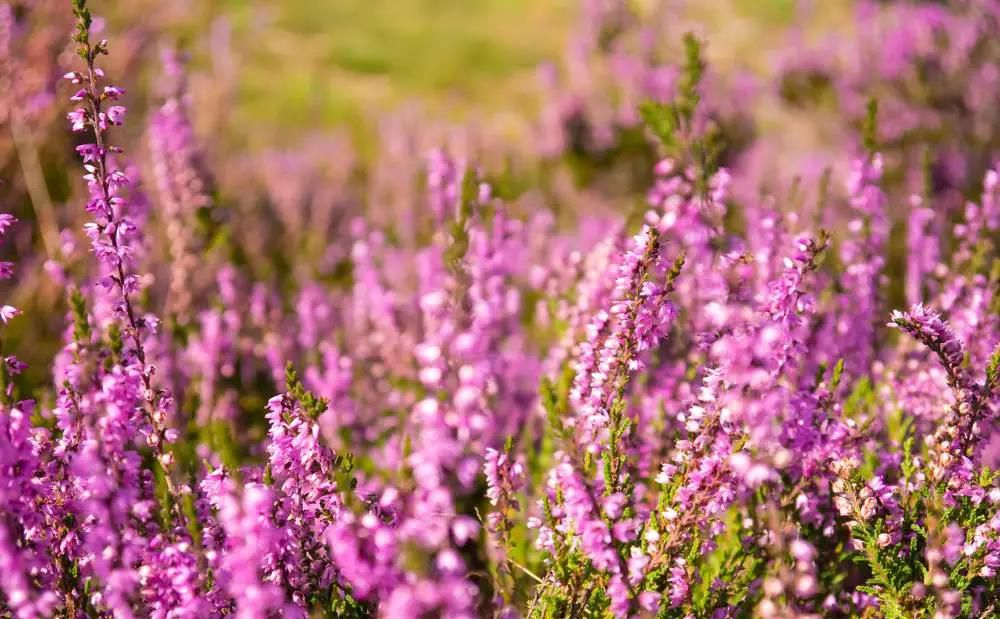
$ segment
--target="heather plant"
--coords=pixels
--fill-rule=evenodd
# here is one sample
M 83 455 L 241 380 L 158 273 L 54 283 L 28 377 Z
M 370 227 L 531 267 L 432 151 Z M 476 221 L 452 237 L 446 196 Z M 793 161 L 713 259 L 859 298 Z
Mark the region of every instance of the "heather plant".
M 174 45 L 158 45 L 152 85 L 134 75 L 145 53 L 127 45 L 125 63 L 84 0 L 73 0 L 61 18 L 53 2 L 0 4 L 0 121 L 11 126 L 18 171 L 3 186 L 0 312 L 0 617 L 607 618 L 863 617 L 940 619 L 1000 617 L 1000 301 L 998 178 L 988 135 L 970 142 L 970 127 L 989 128 L 981 79 L 1000 71 L 989 34 L 997 13 L 988 1 L 865 8 L 901 29 L 875 68 L 822 64 L 843 98 L 842 139 L 829 146 L 823 168 L 769 148 L 768 133 L 751 126 L 758 100 L 710 66 L 702 37 L 665 30 L 671 14 L 616 0 L 583 1 L 570 55 L 542 89 L 546 101 L 525 142 L 506 144 L 488 130 L 427 124 L 406 114 L 384 118 L 374 153 L 361 153 L 342 137 L 314 137 L 299 147 L 235 153 L 200 129 L 196 69 Z M 795 106 L 809 98 L 792 87 L 823 85 L 817 76 L 796 82 L 787 70 L 773 84 Z M 75 18 L 69 46 L 60 52 L 50 33 Z M 51 91 L 68 100 L 63 128 L 56 129 Z M 941 101 L 957 91 L 972 103 L 957 110 Z M 837 42 L 847 48 L 872 36 L 864 29 Z M 940 176 L 946 161 L 964 174 Z M 46 313 L 35 300 L 55 299 Z

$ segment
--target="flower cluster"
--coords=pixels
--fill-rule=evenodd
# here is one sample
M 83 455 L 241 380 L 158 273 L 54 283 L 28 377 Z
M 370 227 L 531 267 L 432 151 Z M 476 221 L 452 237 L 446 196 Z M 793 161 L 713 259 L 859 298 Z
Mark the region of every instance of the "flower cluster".
M 212 29 L 212 79 L 169 50 L 148 83 L 132 75 L 128 94 L 108 75 L 144 65 L 149 44 L 122 45 L 114 56 L 85 0 L 73 0 L 72 54 L 56 51 L 49 34 L 70 18 L 54 1 L 0 4 L 0 123 L 10 124 L 17 182 L 5 183 L 0 226 L 0 617 L 460 619 L 835 617 L 902 619 L 989 618 L 1000 612 L 1000 243 L 999 127 L 988 96 L 1000 79 L 999 12 L 992 1 L 860 3 L 859 28 L 819 51 L 784 61 L 770 105 L 791 115 L 836 95 L 821 167 L 755 123 L 756 91 L 708 68 L 699 38 L 664 31 L 682 15 L 624 0 L 583 0 L 565 63 L 545 68 L 541 117 L 527 119 L 527 140 L 499 139 L 488 127 L 439 127 L 405 115 L 386 117 L 376 147 L 355 154 L 346 139 L 313 137 L 301 148 L 238 152 L 201 129 L 220 126 L 229 62 L 223 28 Z M 65 123 L 49 128 L 43 74 L 63 75 L 70 104 Z

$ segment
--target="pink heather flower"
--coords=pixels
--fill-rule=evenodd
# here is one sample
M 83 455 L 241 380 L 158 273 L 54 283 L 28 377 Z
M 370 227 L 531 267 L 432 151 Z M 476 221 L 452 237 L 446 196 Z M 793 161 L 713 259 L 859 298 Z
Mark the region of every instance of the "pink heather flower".
M 675 565 L 670 568 L 668 581 L 670 585 L 669 598 L 671 608 L 678 608 L 687 601 L 689 594 L 689 581 L 684 559 L 677 558 Z
M 9 305 L 0 306 L 0 318 L 5 323 L 9 322 L 13 318 L 21 314 L 21 311 L 14 307 Z
M 619 575 L 615 575 L 611 580 L 608 589 L 608 595 L 611 600 L 611 612 L 616 618 L 623 619 L 627 617 L 630 606 L 629 593 L 628 588 Z
M 67 117 L 70 121 L 72 130 L 76 132 L 81 132 L 85 130 L 89 119 L 89 115 L 85 110 L 81 108 L 68 113 Z
M 512 462 L 510 454 L 502 453 L 492 448 L 487 448 L 484 459 L 484 471 L 487 483 L 487 497 L 494 506 L 498 505 L 502 498 L 509 496 L 520 489 L 524 482 L 524 474 L 523 465 L 519 462 Z
M 661 594 L 653 591 L 644 591 L 639 594 L 639 604 L 642 609 L 655 614 L 659 609 L 662 596 Z
M 105 98 L 113 100 L 118 100 L 125 92 L 124 90 L 116 86 L 110 85 L 104 87 L 102 93 Z
M 0 236 L 5 235 L 10 226 L 17 222 L 17 219 L 13 216 L 7 213 L 0 213 Z
M 938 355 L 955 384 L 962 387 L 968 386 L 968 379 L 962 366 L 964 351 L 963 344 L 948 325 L 941 319 L 939 314 L 918 303 L 908 312 L 894 310 L 888 326 L 905 331 L 923 343 Z
M 98 148 L 95 144 L 84 144 L 76 147 L 76 150 L 83 159 L 84 163 L 96 162 L 99 156 L 100 152 Z
M 109 107 L 106 113 L 109 122 L 114 125 L 119 125 L 123 124 L 126 107 L 117 105 Z

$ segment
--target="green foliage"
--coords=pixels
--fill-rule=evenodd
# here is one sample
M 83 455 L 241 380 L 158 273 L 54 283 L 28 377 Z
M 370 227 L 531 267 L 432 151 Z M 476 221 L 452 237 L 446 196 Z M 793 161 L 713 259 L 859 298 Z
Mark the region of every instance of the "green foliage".
M 124 347 L 124 342 L 120 326 L 117 322 L 112 324 L 108 327 L 107 334 L 107 347 L 113 355 L 108 361 L 117 362 L 121 359 Z
M 237 471 L 241 462 L 245 461 L 246 457 L 232 433 L 232 427 L 229 422 L 216 419 L 203 424 L 192 424 L 197 426 L 198 442 L 210 446 L 213 453 L 217 454 L 223 465 L 230 471 Z
M 699 89 L 706 65 L 702 57 L 702 44 L 691 32 L 684 36 L 685 61 L 679 81 L 677 94 L 672 102 L 666 103 L 647 101 L 640 106 L 640 113 L 646 126 L 659 139 L 667 155 L 682 165 L 694 164 L 698 172 L 697 183 L 699 192 L 706 193 L 708 180 L 718 168 L 718 163 L 723 147 L 719 127 L 710 121 L 699 132 L 695 126 L 696 112 L 701 100 Z
M 668 150 L 674 150 L 677 146 L 675 135 L 678 123 L 675 114 L 675 108 L 667 104 L 652 102 L 646 102 L 640 106 L 640 113 L 646 126 L 654 133 Z
M 844 366 L 844 359 L 839 357 L 834 367 L 830 383 L 830 390 L 834 393 L 838 388 L 842 378 Z
M 72 287 L 69 294 L 69 303 L 73 321 L 73 338 L 75 343 L 79 346 L 88 345 L 92 336 L 92 331 L 89 322 L 89 318 L 86 304 L 86 300 L 78 288 Z
M 876 405 L 877 401 L 876 396 L 871 380 L 867 377 L 861 377 L 855 384 L 852 390 L 849 394 L 843 406 L 844 414 L 846 418 L 856 418 Z
M 355 599 L 350 595 L 345 592 L 342 597 L 333 594 L 324 613 L 324 617 L 340 619 L 368 619 L 376 616 L 376 610 L 372 604 L 367 602 L 363 602 Z
M 572 437 L 564 425 L 563 420 L 569 413 L 569 394 L 574 375 L 572 368 L 568 363 L 563 365 L 555 383 L 547 376 L 542 377 L 540 387 L 540 397 L 543 408 L 546 414 L 546 431 L 544 435 L 544 446 L 540 453 L 550 455 L 556 447 L 565 445 Z M 545 468 L 543 464 L 539 462 L 538 475 L 542 474 Z M 531 471 L 536 472 L 533 466 Z
M 340 0 L 319 4 L 305 0 L 286 0 L 268 5 L 276 37 L 261 45 L 254 4 L 239 0 L 222 0 L 200 4 L 215 17 L 222 14 L 233 26 L 234 52 L 244 59 L 232 123 L 244 122 L 275 125 L 274 119 L 281 119 L 279 139 L 321 124 L 328 127 L 347 125 L 360 142 L 372 140 L 372 127 L 366 122 L 375 110 L 394 109 L 402 103 L 419 99 L 435 114 L 462 114 L 470 107 L 505 110 L 535 103 L 523 85 L 532 80 L 538 64 L 560 52 L 574 13 L 571 2 L 535 2 L 531 0 L 484 0 L 443 2 L 439 0 Z M 282 75 L 282 88 L 274 88 L 275 74 Z M 281 44 L 286 38 L 295 45 Z
M 681 251 L 669 270 L 666 275 L 664 288 L 667 290 L 673 290 L 676 281 L 682 271 L 686 261 L 686 251 Z
M 144 468 L 153 472 L 154 478 L 154 494 L 157 502 L 158 510 L 157 514 L 161 526 L 167 528 L 172 521 L 172 515 L 175 507 L 168 483 L 165 470 L 151 450 L 144 455 Z
M 310 391 L 306 389 L 295 371 L 293 363 L 290 360 L 286 365 L 286 371 L 285 376 L 287 393 L 299 403 L 308 417 L 314 420 L 324 413 L 329 405 L 329 400 L 326 398 L 318 397 Z
M 580 618 L 587 617 L 604 618 L 610 602 L 606 593 L 607 577 L 592 568 L 589 561 L 578 548 L 565 546 L 554 556 L 550 558 L 550 578 L 541 583 L 527 615 L 531 619 L 562 619 L 572 617 Z
M 73 12 L 77 19 L 76 30 L 73 36 L 73 40 L 80 46 L 77 52 L 84 60 L 88 60 L 87 53 L 87 48 L 89 45 L 89 31 L 92 24 L 92 17 L 90 12 L 86 5 L 86 0 L 73 0 Z
M 693 33 L 689 32 L 683 36 L 684 55 L 685 60 L 678 85 L 678 95 L 675 101 L 677 115 L 688 123 L 692 121 L 697 107 L 701 99 L 698 89 L 703 77 L 706 66 L 702 56 L 702 43 Z
M 995 392 L 1000 382 L 1000 345 L 997 345 L 991 354 L 987 364 L 986 373 L 986 379 L 985 386 L 989 394 Z
M 730 605 L 737 608 L 752 608 L 759 594 L 753 587 L 754 582 L 761 577 L 766 566 L 766 562 L 759 546 L 745 547 L 744 538 L 754 533 L 742 527 L 744 516 L 738 509 L 731 509 L 728 514 L 725 533 L 713 539 L 717 547 L 698 561 L 693 571 L 695 576 L 691 590 L 692 607 L 697 617 L 710 616 L 714 610 Z

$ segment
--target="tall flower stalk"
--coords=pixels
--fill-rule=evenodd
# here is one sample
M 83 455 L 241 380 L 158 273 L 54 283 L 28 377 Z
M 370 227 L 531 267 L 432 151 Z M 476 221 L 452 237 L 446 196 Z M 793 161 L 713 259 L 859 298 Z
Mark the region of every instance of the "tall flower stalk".
M 143 339 L 155 332 L 157 321 L 154 317 L 140 316 L 133 302 L 133 295 L 140 290 L 140 277 L 132 270 L 136 226 L 128 215 L 129 199 L 125 191 L 130 179 L 115 160 L 123 151 L 108 140 L 111 127 L 123 125 L 127 108 L 119 103 L 125 90 L 105 81 L 104 71 L 97 65 L 98 58 L 109 53 L 106 39 L 91 44 L 90 31 L 93 20 L 85 0 L 74 0 L 74 11 L 77 21 L 73 39 L 77 45 L 76 53 L 85 63 L 85 70 L 68 72 L 64 78 L 79 88 L 70 99 L 81 105 L 68 114 L 73 131 L 87 134 L 95 141 L 75 147 L 84 163 L 84 176 L 90 196 L 86 209 L 94 219 L 84 226 L 93 251 L 104 271 L 100 284 L 113 295 L 114 315 L 122 322 L 122 332 L 130 346 L 125 355 L 126 361 L 135 365 L 142 384 L 143 413 L 148 427 L 144 429 L 146 443 L 152 448 L 161 467 L 179 523 L 184 521 L 179 495 L 172 478 L 173 456 L 166 446 L 176 438 L 176 431 L 169 427 L 170 408 L 173 403 L 169 393 L 154 384 L 155 366 L 148 361 Z

